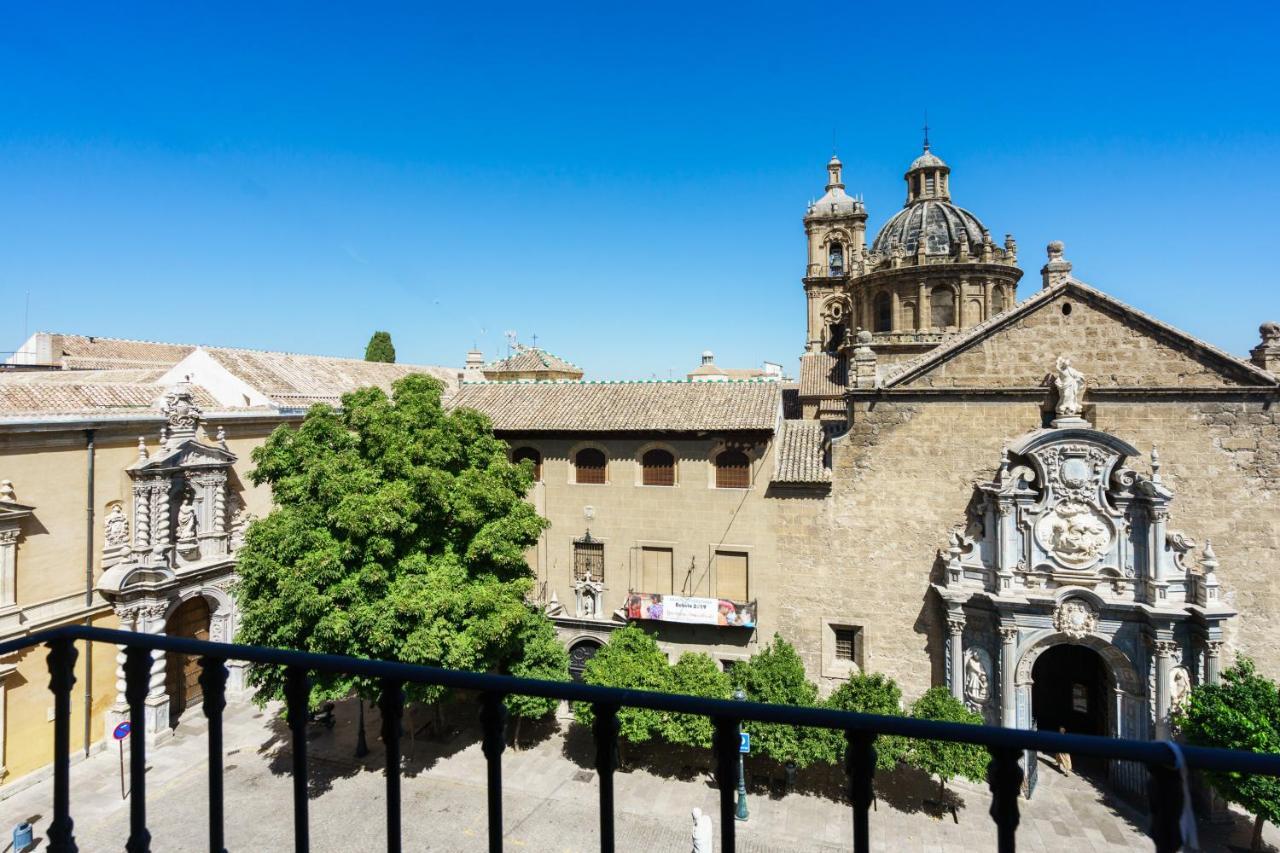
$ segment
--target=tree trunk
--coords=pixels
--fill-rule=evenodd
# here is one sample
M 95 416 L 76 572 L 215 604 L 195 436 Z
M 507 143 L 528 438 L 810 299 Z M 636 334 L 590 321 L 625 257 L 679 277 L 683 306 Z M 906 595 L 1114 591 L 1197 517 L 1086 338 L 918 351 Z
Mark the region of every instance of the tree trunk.
M 1262 846 L 1263 840 L 1263 829 L 1265 825 L 1265 818 L 1261 815 L 1257 815 L 1255 819 L 1254 829 L 1252 839 L 1251 850 L 1256 851 L 1260 851 L 1264 848 Z
M 359 710 L 357 724 L 357 737 L 355 755 L 358 758 L 362 758 L 369 753 L 366 738 L 365 729 L 364 708 L 363 699 L 358 696 L 358 706 Z
M 513 752 L 520 752 L 519 740 L 521 725 L 523 721 L 523 716 L 516 716 L 512 740 Z

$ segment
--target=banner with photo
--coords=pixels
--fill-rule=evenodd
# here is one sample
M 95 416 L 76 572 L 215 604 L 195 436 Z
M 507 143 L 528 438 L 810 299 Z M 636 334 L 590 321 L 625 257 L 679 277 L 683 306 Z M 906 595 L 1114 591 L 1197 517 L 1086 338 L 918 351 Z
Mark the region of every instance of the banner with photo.
M 660 621 L 688 624 L 714 625 L 728 627 L 755 627 L 756 616 L 754 603 L 736 603 L 726 599 L 705 598 L 634 592 L 627 597 L 626 611 L 629 619 Z

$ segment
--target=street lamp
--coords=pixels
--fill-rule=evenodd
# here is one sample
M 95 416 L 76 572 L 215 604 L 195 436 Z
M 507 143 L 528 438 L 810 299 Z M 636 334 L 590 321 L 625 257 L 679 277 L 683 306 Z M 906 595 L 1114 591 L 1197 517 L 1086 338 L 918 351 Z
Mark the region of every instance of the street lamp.
M 745 780 L 743 753 L 741 749 L 741 739 L 742 729 L 741 722 L 739 722 L 738 729 L 740 743 L 739 752 L 739 764 L 736 819 L 740 821 L 747 821 L 749 816 Z M 733 692 L 733 699 L 740 701 L 745 701 L 747 697 L 744 691 L 739 688 Z

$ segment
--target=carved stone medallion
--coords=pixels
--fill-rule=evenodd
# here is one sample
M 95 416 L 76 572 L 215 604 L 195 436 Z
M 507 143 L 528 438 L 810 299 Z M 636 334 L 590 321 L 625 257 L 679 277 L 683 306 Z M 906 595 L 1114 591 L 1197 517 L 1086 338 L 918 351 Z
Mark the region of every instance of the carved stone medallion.
M 1098 510 L 1087 504 L 1075 501 L 1064 501 L 1040 518 L 1035 527 L 1036 536 L 1041 546 L 1062 565 L 1071 569 L 1085 569 L 1097 562 L 1109 549 L 1113 536 L 1112 529 L 1106 518 Z
M 1053 623 L 1056 630 L 1076 639 L 1080 639 L 1095 633 L 1097 626 L 1097 611 L 1087 602 L 1078 598 L 1068 598 L 1059 605 L 1054 612 Z

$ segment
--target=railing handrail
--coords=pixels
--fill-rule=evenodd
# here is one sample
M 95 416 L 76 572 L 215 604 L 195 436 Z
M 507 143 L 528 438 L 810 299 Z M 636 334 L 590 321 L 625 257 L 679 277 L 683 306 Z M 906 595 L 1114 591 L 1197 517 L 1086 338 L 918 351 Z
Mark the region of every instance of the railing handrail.
M 228 660 L 293 667 L 313 671 L 428 684 L 498 695 L 517 694 L 619 707 L 633 707 L 735 720 L 797 725 L 877 735 L 898 735 L 911 738 L 976 744 L 995 749 L 1079 754 L 1173 768 L 1177 760 L 1168 742 L 1127 740 L 1101 736 L 1062 733 L 869 714 L 825 708 L 769 704 L 524 678 L 387 661 L 235 644 L 68 624 L 0 643 L 0 656 L 57 640 L 82 640 Z M 1245 772 L 1280 777 L 1280 755 L 1181 745 L 1187 767 L 1200 770 Z

